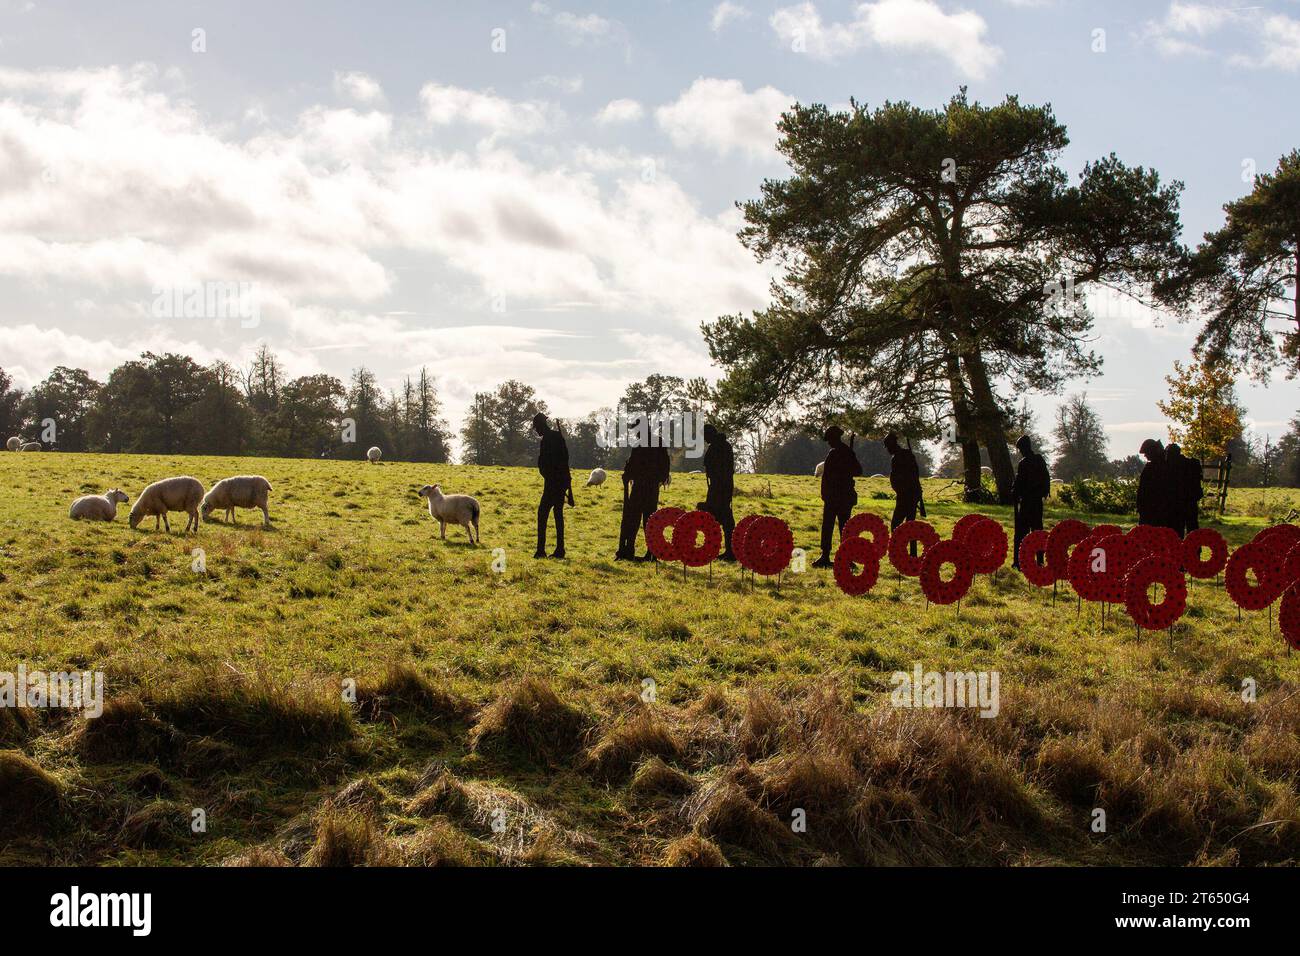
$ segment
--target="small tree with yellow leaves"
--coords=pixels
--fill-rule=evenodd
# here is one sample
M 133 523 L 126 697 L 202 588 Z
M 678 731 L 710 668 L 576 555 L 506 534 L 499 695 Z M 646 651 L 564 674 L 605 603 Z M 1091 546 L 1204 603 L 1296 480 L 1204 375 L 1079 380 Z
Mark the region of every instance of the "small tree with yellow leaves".
M 1156 402 L 1160 411 L 1175 424 L 1168 428 L 1169 440 L 1180 444 L 1185 454 L 1204 460 L 1222 458 L 1227 454 L 1227 443 L 1241 434 L 1242 427 L 1239 408 L 1235 396 L 1235 370 L 1226 363 L 1213 363 L 1195 360 L 1185 366 L 1176 360 L 1173 373 L 1165 378 L 1170 387 L 1169 400 Z

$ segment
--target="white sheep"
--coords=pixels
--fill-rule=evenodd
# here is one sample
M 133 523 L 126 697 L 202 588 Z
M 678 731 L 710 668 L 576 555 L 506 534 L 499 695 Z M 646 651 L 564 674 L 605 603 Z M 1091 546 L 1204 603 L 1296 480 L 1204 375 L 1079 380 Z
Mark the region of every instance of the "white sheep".
M 382 450 L 377 446 L 373 446 L 367 450 L 366 458 L 372 463 L 378 463 L 382 456 Z
M 818 478 L 822 478 L 824 467 L 825 462 L 822 461 L 817 463 L 814 470 L 814 476 Z
M 160 519 L 166 530 L 170 532 L 167 514 L 172 511 L 185 512 L 189 515 L 185 530 L 198 532 L 200 520 L 199 508 L 204 496 L 204 488 L 198 480 L 189 476 L 181 476 L 156 481 L 145 488 L 130 511 L 129 522 L 132 529 L 136 528 L 143 518 L 151 515 L 155 517 L 155 531 Z
M 236 523 L 235 508 L 261 508 L 264 516 L 264 527 L 269 527 L 268 493 L 273 489 L 268 480 L 258 475 L 245 475 L 226 478 L 217 482 L 202 499 L 201 512 L 204 521 L 210 521 L 213 510 L 221 510 L 232 524 Z
M 115 520 L 117 503 L 127 504 L 130 498 L 117 488 L 108 489 L 103 495 L 87 495 L 77 498 L 70 507 L 69 517 L 74 520 L 80 519 L 110 521 Z
M 37 441 L 22 443 L 18 450 L 22 452 L 38 452 L 43 450 L 42 442 Z
M 591 471 L 585 487 L 599 486 L 604 483 L 607 477 L 606 471 L 602 468 L 597 467 Z
M 21 437 L 13 436 L 7 439 L 6 446 L 7 450 L 12 452 L 14 451 L 18 451 L 23 443 Z
M 445 530 L 448 522 L 464 527 L 470 537 L 471 543 L 479 543 L 482 537 L 478 535 L 478 525 L 480 513 L 480 506 L 476 499 L 471 496 L 462 494 L 444 495 L 438 485 L 424 485 L 417 494 L 426 498 L 430 515 L 439 522 L 442 541 L 446 538 Z
M 876 473 L 872 475 L 871 474 L 870 478 L 875 479 L 882 479 L 888 477 L 881 473 Z

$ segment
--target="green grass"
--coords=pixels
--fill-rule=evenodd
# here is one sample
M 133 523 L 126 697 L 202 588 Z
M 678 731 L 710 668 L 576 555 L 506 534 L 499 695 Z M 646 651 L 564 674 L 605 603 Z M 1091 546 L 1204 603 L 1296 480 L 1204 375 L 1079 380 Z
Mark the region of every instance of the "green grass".
M 1122 613 L 1101 631 L 1096 609 L 1030 586 L 1008 568 L 978 581 L 960 609 L 927 607 L 916 584 L 885 570 L 871 595 L 848 599 L 822 570 L 742 586 L 734 567 L 692 572 L 613 563 L 621 492 L 616 474 L 600 489 L 575 488 L 566 562 L 531 559 L 538 478 L 532 470 L 385 463 L 55 454 L 0 456 L 0 669 L 103 669 L 111 709 L 96 722 L 50 712 L 0 713 L 0 739 L 16 779 L 37 779 L 49 799 L 21 803 L 26 826 L 0 836 L 0 862 L 179 863 L 965 863 L 1293 862 L 1300 856 L 1298 655 L 1292 658 L 1263 613 L 1238 617 L 1219 586 L 1197 581 L 1171 649 L 1166 634 L 1135 635 Z M 236 527 L 205 523 L 196 536 L 128 529 L 124 507 L 113 524 L 71 522 L 66 511 L 73 497 L 118 485 L 133 498 L 155 478 L 190 473 L 205 483 L 236 473 L 263 473 L 272 484 L 272 530 L 244 510 Z M 889 708 L 890 673 L 917 663 L 934 670 L 998 670 L 1003 714 L 989 721 L 966 714 Z M 813 477 L 737 476 L 736 514 L 772 513 L 790 521 L 798 545 L 814 553 L 820 510 Z M 471 547 L 457 528 L 442 542 L 415 489 L 429 482 L 481 500 L 483 547 Z M 1237 544 L 1299 500 L 1293 492 L 1235 492 L 1221 530 Z M 943 534 L 967 510 L 946 482 L 929 482 L 930 519 Z M 662 503 L 690 507 L 704 497 L 703 476 L 675 475 Z M 861 508 L 888 515 L 887 481 L 860 481 Z M 788 823 L 795 808 L 807 811 L 808 832 L 793 834 Z M 1258 704 L 1240 701 L 1243 678 L 1258 683 Z M 1089 829 L 1095 807 L 1108 810 L 1107 833 Z M 206 811 L 207 833 L 190 831 L 193 809 Z M 191 570 L 194 547 L 205 549 L 206 574 Z M 640 700 L 645 678 L 655 681 L 657 702 Z M 505 548 L 506 572 L 493 572 L 494 548 Z M 357 682 L 358 703 L 343 702 L 347 682 Z M 1008 508 L 981 509 L 1007 523 Z

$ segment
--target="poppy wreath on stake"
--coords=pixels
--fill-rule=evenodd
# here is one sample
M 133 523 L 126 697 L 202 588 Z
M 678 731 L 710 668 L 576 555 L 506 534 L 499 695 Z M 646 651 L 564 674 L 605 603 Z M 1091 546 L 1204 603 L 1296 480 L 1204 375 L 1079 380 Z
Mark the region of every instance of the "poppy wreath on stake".
M 655 511 L 646 522 L 645 531 L 646 542 L 650 552 L 657 560 L 668 562 L 679 560 L 672 541 L 666 538 L 665 534 L 685 513 L 681 508 L 667 507 Z
M 994 520 L 981 513 L 974 512 L 966 515 L 959 519 L 954 526 L 951 536 L 953 540 L 961 541 L 964 540 L 968 532 L 981 522 Z
M 893 533 L 890 539 L 888 551 L 890 562 L 901 575 L 909 577 L 916 577 L 920 574 L 922 562 L 925 555 L 940 539 L 934 528 L 927 522 L 913 519 L 902 523 Z M 914 541 L 921 543 L 920 554 L 914 557 L 909 553 L 909 545 Z
M 1038 587 L 1046 587 L 1051 585 L 1055 579 L 1051 568 L 1044 564 L 1038 564 L 1038 556 L 1046 554 L 1050 538 L 1046 531 L 1039 529 L 1031 532 L 1022 540 L 1018 557 L 1021 571 L 1029 582 Z
M 1103 533 L 1098 535 L 1095 530 L 1076 546 L 1068 561 L 1068 581 L 1075 592 L 1086 601 L 1095 602 L 1106 600 L 1107 589 L 1105 575 L 1110 565 L 1110 559 L 1101 543 L 1104 538 L 1115 536 Z
M 834 579 L 838 587 L 846 594 L 854 596 L 866 593 L 874 587 L 878 580 L 880 559 L 881 555 L 876 550 L 873 541 L 864 538 L 845 534 L 834 558 L 833 569 Z M 854 565 L 860 565 L 862 570 L 855 575 L 852 570 Z
M 1300 543 L 1300 527 L 1288 524 L 1280 524 L 1262 530 L 1253 539 L 1253 543 L 1284 558 L 1295 544 Z
M 1283 570 L 1284 572 L 1284 581 L 1288 587 L 1299 582 L 1300 582 L 1300 544 L 1296 544 L 1290 549 L 1284 562 Z
M 1152 554 L 1163 554 L 1181 559 L 1182 541 L 1174 530 L 1165 526 L 1137 525 L 1128 532 L 1127 536 L 1142 552 Z
M 1132 568 L 1127 577 L 1125 589 L 1125 606 L 1130 617 L 1142 628 L 1148 630 L 1162 630 L 1172 626 L 1186 610 L 1187 591 L 1185 579 L 1174 558 L 1162 553 L 1146 555 Z M 1152 584 L 1160 584 L 1165 591 L 1161 602 L 1157 604 L 1150 600 L 1149 589 Z
M 1264 549 L 1250 543 L 1236 549 L 1228 559 L 1225 570 L 1225 586 L 1230 597 L 1242 610 L 1255 611 L 1268 607 L 1282 593 L 1283 575 L 1280 564 Z M 1247 576 L 1247 571 L 1254 571 L 1256 581 L 1253 585 Z
M 947 539 L 935 543 L 925 549 L 919 576 L 921 588 L 927 599 L 935 604 L 946 605 L 954 603 L 967 593 L 971 585 L 975 571 L 973 557 L 965 542 L 954 539 Z M 941 574 L 942 566 L 952 564 L 954 569 L 953 577 L 945 581 Z
M 1284 639 L 1291 648 L 1300 650 L 1300 583 L 1294 583 L 1287 588 L 1283 596 L 1279 610 L 1279 628 Z
M 1122 533 L 1113 533 L 1105 536 L 1089 544 L 1089 551 L 1099 549 L 1103 552 L 1105 560 L 1105 571 L 1101 573 L 1098 591 L 1100 595 L 1099 600 L 1112 604 L 1123 604 L 1126 600 L 1126 576 L 1138 559 L 1143 556 L 1132 541 Z
M 748 531 L 745 545 L 748 558 L 755 573 L 767 576 L 775 575 L 783 571 L 789 564 L 793 550 L 793 535 L 787 523 L 781 519 L 769 516 L 762 516 Z
M 842 542 L 854 537 L 867 541 L 875 554 L 878 561 L 887 553 L 890 537 L 889 527 L 883 519 L 872 513 L 863 512 L 853 515 L 846 524 L 842 533 Z M 864 533 L 870 533 L 870 539 L 861 538 Z
M 1047 558 L 1047 566 L 1051 571 L 1053 580 L 1065 580 L 1068 576 L 1068 561 L 1071 549 L 1086 537 L 1090 531 L 1089 526 L 1076 519 L 1065 519 L 1054 526 L 1048 535 Z
M 986 519 L 970 526 L 963 538 L 954 537 L 970 550 L 974 572 L 981 574 L 992 574 L 1005 562 L 1009 548 L 1007 536 L 1000 523 L 992 519 Z
M 715 559 L 721 552 L 723 533 L 720 524 L 712 514 L 697 510 L 682 515 L 672 526 L 671 546 L 676 559 L 689 567 L 703 567 Z M 703 535 L 703 543 L 696 543 L 699 535 Z
M 1182 544 L 1182 560 L 1188 574 L 1196 579 L 1210 579 L 1222 572 L 1228 561 L 1228 547 L 1224 538 L 1217 530 L 1210 528 L 1199 528 L 1188 533 Z M 1203 560 L 1201 554 L 1203 549 L 1209 549 L 1210 555 Z
M 732 548 L 738 563 L 747 570 L 753 570 L 748 561 L 746 546 L 747 536 L 754 523 L 760 519 L 761 515 L 748 515 L 739 521 L 733 531 Z

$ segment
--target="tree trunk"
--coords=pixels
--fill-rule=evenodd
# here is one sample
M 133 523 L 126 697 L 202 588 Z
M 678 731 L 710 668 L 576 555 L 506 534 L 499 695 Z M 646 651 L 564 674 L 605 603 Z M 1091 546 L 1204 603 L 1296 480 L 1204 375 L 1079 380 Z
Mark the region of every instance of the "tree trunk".
M 963 362 L 971 388 L 972 413 L 979 435 L 988 451 L 1000 504 L 1010 504 L 1012 500 L 1012 487 L 1014 480 L 1014 468 L 1007 445 L 1002 412 L 995 397 L 982 357 L 977 351 L 972 350 L 963 356 Z
M 965 395 L 966 391 L 961 376 L 958 358 L 955 353 L 949 353 L 947 360 L 947 367 L 954 418 L 955 437 L 962 450 L 963 463 L 964 501 L 976 501 L 982 488 L 981 477 L 981 462 L 978 442 L 974 431 L 969 407 Z

